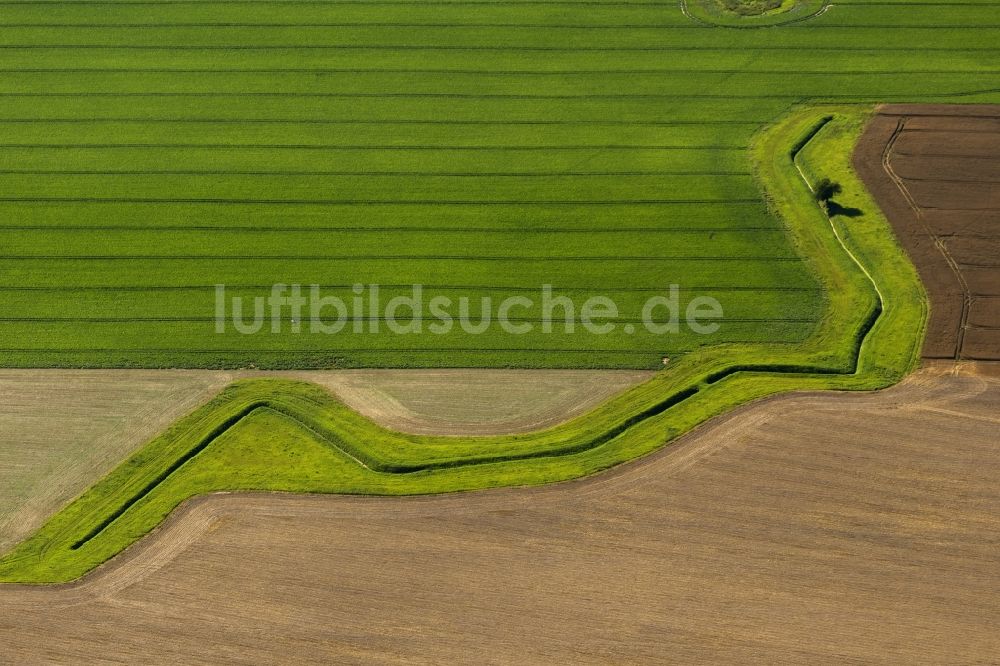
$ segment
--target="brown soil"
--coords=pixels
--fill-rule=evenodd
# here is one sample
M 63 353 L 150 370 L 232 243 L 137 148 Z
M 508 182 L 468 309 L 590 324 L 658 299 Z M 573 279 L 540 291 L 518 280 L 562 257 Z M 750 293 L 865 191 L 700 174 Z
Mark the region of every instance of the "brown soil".
M 217 495 L 190 502 L 154 534 L 80 584 L 51 588 L 0 587 L 0 662 L 29 663 L 568 663 L 990 663 L 1000 652 L 1000 382 L 987 376 L 994 370 L 966 364 L 959 375 L 948 364 L 923 370 L 895 389 L 876 394 L 799 394 L 759 402 L 714 421 L 657 454 L 582 481 L 546 487 L 408 499 L 242 495 Z
M 1000 360 L 1000 106 L 889 105 L 881 107 L 862 138 L 855 153 L 855 166 L 894 227 L 902 243 L 917 266 L 931 298 L 931 320 L 924 348 L 925 358 Z

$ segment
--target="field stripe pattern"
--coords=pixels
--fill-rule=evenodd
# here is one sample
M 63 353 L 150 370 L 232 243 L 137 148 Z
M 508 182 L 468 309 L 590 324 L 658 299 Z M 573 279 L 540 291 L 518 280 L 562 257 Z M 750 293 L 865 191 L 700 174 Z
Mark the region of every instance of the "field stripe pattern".
M 255 366 L 261 367 L 494 365 L 651 367 L 707 343 L 795 345 L 809 338 L 826 314 L 823 290 L 762 200 L 745 152 L 756 130 L 804 100 L 1000 100 L 997 3 L 838 3 L 814 19 L 765 30 L 736 30 L 693 23 L 673 2 L 386 2 L 150 0 L 143 2 L 7 2 L 0 17 L 0 232 L 6 240 L 0 254 L 2 365 Z M 449 296 L 500 299 L 551 284 L 566 296 L 608 295 L 635 319 L 646 294 L 679 283 L 685 293 L 712 295 L 727 313 L 713 336 L 613 332 L 600 338 L 588 333 L 393 336 L 386 332 L 330 336 L 213 334 L 213 284 L 226 284 L 246 300 L 273 283 L 339 285 L 341 298 L 361 282 L 388 285 L 385 298 L 405 294 L 407 284 L 431 285 Z

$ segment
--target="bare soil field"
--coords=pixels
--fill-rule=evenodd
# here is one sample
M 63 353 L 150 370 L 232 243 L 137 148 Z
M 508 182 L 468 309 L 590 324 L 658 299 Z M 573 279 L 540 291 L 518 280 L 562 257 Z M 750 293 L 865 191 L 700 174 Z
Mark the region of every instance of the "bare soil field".
M 916 373 L 899 387 L 876 394 L 796 394 L 761 401 L 713 421 L 655 455 L 584 480 L 540 488 L 404 499 L 263 495 L 214 495 L 189 502 L 152 535 L 78 584 L 50 588 L 0 587 L 0 661 L 19 663 L 491 663 L 988 663 L 1000 653 L 1000 385 L 991 367 L 939 364 Z
M 932 313 L 923 355 L 928 358 L 1000 360 L 1000 106 L 912 105 L 883 105 L 859 143 L 855 156 L 855 166 L 881 206 L 916 265 L 930 294 Z
M 236 379 L 263 373 L 202 371 L 4 370 L 0 372 L 0 553 L 39 527 L 43 521 L 121 462 L 125 457 Z M 322 384 L 351 406 L 386 427 L 411 432 L 434 434 L 493 434 L 540 429 L 583 412 L 619 392 L 648 378 L 651 373 L 630 371 L 376 371 L 275 373 Z

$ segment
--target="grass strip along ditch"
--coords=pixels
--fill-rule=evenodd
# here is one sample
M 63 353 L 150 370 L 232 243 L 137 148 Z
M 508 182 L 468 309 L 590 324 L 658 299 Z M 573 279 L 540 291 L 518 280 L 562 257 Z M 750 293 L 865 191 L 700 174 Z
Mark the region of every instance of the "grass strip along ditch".
M 802 107 L 757 136 L 752 149 L 758 178 L 775 213 L 783 220 L 797 249 L 827 290 L 823 323 L 803 346 L 752 346 L 754 363 L 733 364 L 733 359 L 747 359 L 750 346 L 724 345 L 694 351 L 648 382 L 567 423 L 540 432 L 500 437 L 432 437 L 400 434 L 381 428 L 336 400 L 321 387 L 301 382 L 267 379 L 238 382 L 153 441 L 51 519 L 39 531 L 0 560 L 0 581 L 51 584 L 79 578 L 152 530 L 184 500 L 200 494 L 223 491 L 271 491 L 389 495 L 424 494 L 554 482 L 581 477 L 652 452 L 711 417 L 752 400 L 794 389 L 874 390 L 894 384 L 916 365 L 927 316 L 926 297 L 915 271 L 850 166 L 851 150 L 872 110 L 867 107 Z M 843 185 L 841 203 L 862 212 L 854 217 L 829 219 L 815 202 L 803 177 L 827 177 Z

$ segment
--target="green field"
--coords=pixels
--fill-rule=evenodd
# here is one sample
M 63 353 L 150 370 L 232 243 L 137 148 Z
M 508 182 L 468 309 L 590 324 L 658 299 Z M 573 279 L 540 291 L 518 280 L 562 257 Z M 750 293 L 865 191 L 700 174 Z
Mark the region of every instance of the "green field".
M 835 299 L 763 201 L 747 153 L 754 133 L 796 104 L 808 101 L 1000 101 L 1000 19 L 995 2 L 840 3 L 813 19 L 766 29 L 709 28 L 686 17 L 677 2 L 497 1 L 154 0 L 139 2 L 0 2 L 0 307 L 0 366 L 291 367 L 401 366 L 658 367 L 662 359 L 721 344 L 738 363 L 787 350 L 789 357 L 829 320 Z M 650 295 L 678 283 L 683 300 L 706 294 L 719 300 L 726 313 L 714 335 L 634 333 L 540 332 L 540 314 L 531 314 L 532 334 L 397 335 L 385 330 L 332 335 L 276 334 L 214 333 L 214 286 L 223 282 L 231 295 L 260 296 L 275 283 L 319 285 L 347 299 L 354 283 L 379 284 L 386 299 L 416 284 L 454 299 L 534 294 L 546 283 L 579 301 L 596 294 L 614 298 L 627 321 Z
M 412 436 L 387 431 L 342 405 L 317 385 L 277 380 L 256 380 L 237 383 L 163 434 L 55 516 L 39 532 L 0 559 L 0 581 L 52 582 L 76 579 L 147 533 L 188 497 L 219 490 L 251 490 L 375 494 L 419 494 L 551 482 L 584 476 L 650 452 L 709 418 L 750 400 L 792 389 L 877 389 L 896 382 L 917 364 L 926 318 L 926 299 L 916 272 L 896 243 L 890 227 L 850 168 L 850 150 L 864 126 L 869 109 L 854 107 L 802 108 L 755 140 L 753 151 L 758 172 L 795 245 L 808 254 L 810 267 L 828 287 L 833 308 L 814 335 L 793 351 L 779 349 L 753 354 L 751 347 L 715 348 L 693 352 L 652 379 L 579 418 L 542 432 L 492 438 Z M 843 184 L 842 202 L 864 212 L 848 221 L 826 218 L 814 201 L 796 165 L 807 173 Z M 755 364 L 733 369 L 732 358 L 752 358 Z

